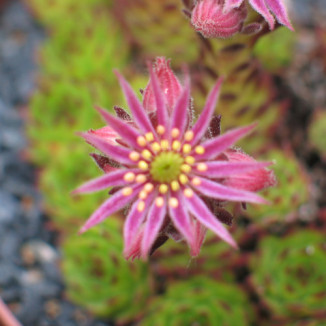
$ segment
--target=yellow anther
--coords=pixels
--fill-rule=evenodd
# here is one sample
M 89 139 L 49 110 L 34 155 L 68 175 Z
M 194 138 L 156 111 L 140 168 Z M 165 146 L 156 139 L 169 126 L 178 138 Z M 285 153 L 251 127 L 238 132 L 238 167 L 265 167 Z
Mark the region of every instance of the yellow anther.
M 143 190 L 147 192 L 148 193 L 149 193 L 153 190 L 154 186 L 152 183 L 146 183 L 143 188 Z
M 193 139 L 194 135 L 193 131 L 191 130 L 189 130 L 185 133 L 184 138 L 186 141 L 191 141 Z
M 139 157 L 140 159 L 140 154 L 137 152 L 133 151 L 129 154 L 129 158 L 133 161 L 138 161 Z
M 136 176 L 136 182 L 139 183 L 144 183 L 147 179 L 145 175 L 141 174 L 140 174 Z
M 192 148 L 190 144 L 184 144 L 183 147 L 183 153 L 187 154 L 190 153 Z
M 124 181 L 129 182 L 133 182 L 135 179 L 135 174 L 132 172 L 127 172 L 124 176 Z
M 175 198 L 173 197 L 169 199 L 169 205 L 173 208 L 177 208 L 179 204 L 178 200 Z
M 180 186 L 178 181 L 174 180 L 175 181 L 172 181 L 170 185 L 171 185 L 172 190 L 175 191 L 179 190 Z
M 203 172 L 207 170 L 207 165 L 204 163 L 199 163 L 197 166 L 197 170 L 201 172 Z
M 158 142 L 154 142 L 151 146 L 152 150 L 156 152 L 159 152 L 161 149 L 161 147 L 159 143 Z
M 186 188 L 184 191 L 184 195 L 189 198 L 191 198 L 193 195 L 193 190 L 189 188 Z
M 163 194 L 167 193 L 168 189 L 168 186 L 165 184 L 161 184 L 159 187 L 159 191 L 162 195 Z
M 181 166 L 181 170 L 186 173 L 192 172 L 191 171 L 191 166 L 187 164 L 182 164 Z
M 137 206 L 137 210 L 140 212 L 144 211 L 145 207 L 145 202 L 144 201 L 140 201 Z
M 144 199 L 143 200 L 147 198 L 148 193 L 146 191 L 142 190 L 139 194 L 138 198 L 139 197 L 140 199 Z
M 172 149 L 176 151 L 178 151 L 180 149 L 181 145 L 182 144 L 178 141 L 177 140 L 173 141 L 172 145 Z
M 137 138 L 137 142 L 139 146 L 143 147 L 146 146 L 147 143 L 145 137 L 141 136 L 138 136 Z
M 154 136 L 152 132 L 149 132 L 145 134 L 145 137 L 148 142 L 152 142 L 154 140 Z
M 165 127 L 161 125 L 158 125 L 156 129 L 157 133 L 161 135 L 163 135 L 165 132 Z
M 157 197 L 155 201 L 156 206 L 158 207 L 162 207 L 164 205 L 164 201 L 163 197 Z
M 132 194 L 133 190 L 131 187 L 127 187 L 122 190 L 122 194 L 125 196 L 128 196 Z
M 201 184 L 201 180 L 197 177 L 194 177 L 192 180 L 192 184 L 196 186 L 199 186 Z
M 148 168 L 148 164 L 144 161 L 139 161 L 138 166 L 141 170 L 147 170 Z
M 152 156 L 152 153 L 148 150 L 146 149 L 142 151 L 142 155 L 145 159 L 149 160 Z
M 195 152 L 198 154 L 204 154 L 205 150 L 203 146 L 200 145 L 195 147 Z
M 180 174 L 179 179 L 179 180 L 181 184 L 185 184 L 188 183 L 189 179 L 188 178 L 185 174 Z
M 185 159 L 185 161 L 186 163 L 191 165 L 195 163 L 195 158 L 191 156 L 187 156 Z
M 178 138 L 180 134 L 180 132 L 178 128 L 173 128 L 171 132 L 172 139 L 173 138 Z
M 167 150 L 169 148 L 169 144 L 168 140 L 162 140 L 161 142 L 161 146 L 162 150 Z

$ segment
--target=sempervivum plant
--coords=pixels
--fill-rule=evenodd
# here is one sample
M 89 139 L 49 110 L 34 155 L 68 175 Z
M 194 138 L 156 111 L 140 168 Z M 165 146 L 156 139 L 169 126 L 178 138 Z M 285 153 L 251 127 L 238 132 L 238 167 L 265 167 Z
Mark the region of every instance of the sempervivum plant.
M 266 168 L 271 162 L 258 162 L 239 150 L 231 148 L 234 143 L 253 129 L 255 125 L 234 129 L 219 136 L 219 118 L 213 116 L 221 84 L 221 79 L 215 84 L 197 121 L 193 123 L 190 93 L 190 81 L 187 75 L 183 87 L 171 70 L 164 58 L 157 58 L 156 70 L 150 69 L 150 81 L 144 93 L 143 106 L 121 74 L 117 74 L 133 119 L 122 108 L 117 108 L 118 118 L 99 108 L 99 112 L 109 125 L 99 130 L 81 133 L 82 137 L 93 146 L 105 154 L 105 156 L 95 156 L 98 163 L 105 168 L 106 175 L 90 181 L 78 188 L 74 193 L 86 193 L 113 187 L 110 192 L 112 194 L 92 215 L 82 228 L 81 233 L 106 219 L 110 215 L 123 208 L 128 207 L 127 219 L 124 226 L 125 258 L 146 257 L 169 237 L 176 240 L 185 239 L 189 245 L 193 256 L 198 255 L 207 227 L 230 245 L 236 248 L 236 243 L 218 218 L 219 212 L 218 208 L 226 201 L 233 201 L 255 203 L 266 203 L 264 199 L 253 192 L 275 184 L 274 174 Z

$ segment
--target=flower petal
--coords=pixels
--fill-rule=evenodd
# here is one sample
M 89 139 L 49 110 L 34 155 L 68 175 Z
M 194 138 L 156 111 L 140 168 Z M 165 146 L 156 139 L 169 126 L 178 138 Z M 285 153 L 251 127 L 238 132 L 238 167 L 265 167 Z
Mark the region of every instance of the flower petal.
M 115 132 L 119 134 L 121 138 L 135 148 L 139 148 L 139 146 L 137 143 L 137 139 L 140 135 L 140 133 L 134 128 L 127 123 L 118 118 L 113 116 L 105 110 L 101 109 L 103 108 L 96 107 L 96 109 L 101 115 L 107 123 Z
M 271 30 L 275 29 L 274 28 L 275 22 L 273 15 L 270 12 L 266 4 L 265 0 L 249 0 L 249 2 L 253 8 L 255 10 L 264 17 L 264 18 L 268 23 Z
M 282 0 L 265 0 L 267 5 L 269 8 L 274 14 L 279 23 L 284 25 L 288 27 L 290 30 L 294 31 L 294 29 L 291 24 L 290 20 L 289 20 L 286 8 L 283 3 Z
M 222 135 L 215 138 L 207 141 L 201 144 L 204 147 L 205 151 L 203 154 L 199 154 L 193 153 L 193 156 L 198 160 L 209 159 L 219 154 L 228 148 L 234 145 L 234 143 L 251 131 L 256 127 L 256 123 L 255 123 L 248 126 L 234 129 L 231 130 Z
M 213 161 L 211 162 L 206 162 L 205 164 L 208 170 L 202 171 L 197 171 L 195 172 L 209 178 L 222 178 L 245 173 L 251 171 L 258 170 L 270 165 L 274 162 L 240 162 L 218 161 Z
M 202 194 L 208 197 L 215 198 L 221 200 L 247 202 L 263 204 L 267 204 L 268 203 L 265 199 L 258 195 L 254 193 L 248 191 L 231 188 L 204 178 L 199 178 L 201 182 L 198 186 L 196 184 L 195 188 Z
M 143 185 L 136 185 L 131 187 L 133 191 L 131 195 L 125 196 L 123 193 L 124 188 L 117 192 L 104 202 L 91 216 L 86 222 L 82 228 L 81 228 L 79 233 L 83 233 L 92 227 L 100 223 L 108 217 L 114 213 L 121 209 L 125 206 L 136 197 Z
M 143 237 L 141 247 L 141 254 L 143 259 L 146 259 L 150 251 L 152 246 L 156 239 L 161 228 L 163 224 L 164 219 L 166 215 L 166 198 L 163 206 L 158 207 L 154 201 L 148 213 L 146 223 L 145 222 Z
M 244 0 L 225 0 L 224 7 L 224 12 L 227 12 L 232 9 L 237 8 L 242 4 Z
M 119 80 L 122 89 L 126 100 L 128 104 L 129 108 L 132 113 L 134 121 L 135 121 L 141 130 L 145 133 L 149 132 L 153 132 L 155 134 L 154 130 L 149 118 L 144 109 L 142 105 L 134 92 L 128 83 L 119 72 L 115 71 L 115 73 Z
M 131 151 L 121 146 L 117 145 L 113 145 L 109 143 L 104 139 L 101 137 L 95 135 L 88 132 L 82 132 L 78 134 L 82 137 L 93 146 L 111 158 L 123 164 L 134 164 L 134 163 L 129 157 Z
M 139 172 L 141 170 L 133 169 L 120 169 L 106 174 L 97 178 L 91 180 L 85 183 L 76 189 L 71 193 L 75 194 L 84 193 L 89 193 L 102 190 L 113 186 L 122 186 L 127 184 L 127 183 L 124 179 L 124 177 L 128 172 L 135 173 Z
M 197 143 L 202 137 L 205 133 L 211 121 L 211 118 L 214 112 L 216 106 L 220 91 L 222 82 L 223 82 L 223 78 L 219 78 L 215 85 L 211 91 L 208 97 L 203 110 L 193 128 L 194 136 L 194 137 L 191 143 L 193 145 Z
M 190 213 L 196 217 L 198 221 L 206 227 L 210 229 L 215 233 L 222 239 L 231 245 L 232 247 L 237 248 L 237 245 L 232 237 L 228 231 L 223 225 L 210 211 L 203 201 L 195 194 L 190 198 L 185 198 L 186 205 Z

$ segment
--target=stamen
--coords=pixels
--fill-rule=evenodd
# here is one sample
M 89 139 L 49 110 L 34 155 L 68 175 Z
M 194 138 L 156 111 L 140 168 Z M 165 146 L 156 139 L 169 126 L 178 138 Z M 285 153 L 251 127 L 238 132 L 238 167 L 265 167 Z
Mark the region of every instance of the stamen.
M 143 170 L 147 170 L 148 168 L 148 164 L 144 161 L 139 161 L 138 166 L 139 168 Z
M 162 125 L 158 125 L 156 129 L 156 130 L 159 135 L 163 135 L 165 132 L 165 127 Z
M 169 144 L 168 140 L 162 140 L 161 142 L 161 146 L 162 150 L 167 150 L 169 148 Z
M 142 155 L 145 159 L 149 160 L 152 156 L 152 153 L 148 150 L 146 149 L 142 151 Z
M 147 144 L 145 137 L 141 136 L 138 136 L 137 138 L 137 142 L 139 146 L 143 147 L 146 146 L 146 142 Z
M 148 193 L 149 193 L 153 190 L 154 186 L 152 183 L 146 183 L 143 189 Z
M 186 154 L 190 153 L 192 148 L 190 144 L 184 144 L 183 147 L 183 153 Z
M 148 142 L 152 142 L 154 140 L 154 136 L 152 132 L 149 132 L 145 134 L 145 137 Z
M 207 165 L 204 163 L 199 163 L 197 166 L 197 170 L 201 172 L 203 172 L 207 170 Z
M 188 140 L 188 142 L 192 140 L 194 136 L 194 132 L 191 130 L 189 130 L 185 133 L 184 138 L 187 142 Z
M 129 182 L 133 182 L 135 179 L 135 174 L 132 172 L 127 172 L 124 176 L 124 181 Z
M 172 139 L 173 138 L 177 138 L 179 136 L 180 132 L 178 128 L 173 128 L 171 132 Z
M 133 190 L 131 187 L 127 187 L 122 190 L 122 194 L 125 196 L 128 196 L 132 194 Z
M 190 173 L 191 171 L 191 166 L 187 164 L 182 164 L 181 166 L 181 170 L 186 173 Z
M 139 198 L 144 200 L 145 199 L 147 198 L 148 194 L 146 191 L 142 190 L 139 194 L 138 198 L 139 196 Z
M 176 191 L 180 189 L 180 186 L 178 181 L 175 180 L 170 183 L 172 184 L 170 184 L 173 191 Z
M 191 198 L 193 195 L 193 190 L 189 188 L 186 188 L 184 191 L 184 195 L 189 198 Z
M 139 183 L 144 183 L 147 179 L 145 175 L 141 174 L 140 174 L 136 176 L 136 182 Z
M 203 146 L 200 145 L 195 147 L 195 152 L 198 154 L 204 154 L 205 150 Z
M 169 199 L 169 205 L 173 208 L 177 208 L 179 204 L 178 200 L 175 198 L 173 197 Z
M 154 142 L 151 146 L 152 150 L 156 152 L 159 152 L 161 149 L 161 147 L 159 143 L 158 142 Z
M 181 184 L 185 184 L 188 183 L 189 179 L 188 178 L 185 174 L 180 174 L 179 179 L 179 180 Z
M 178 151 L 180 149 L 181 145 L 182 144 L 178 141 L 177 140 L 173 141 L 172 145 L 172 149 L 176 151 Z
M 163 194 L 167 193 L 168 189 L 168 186 L 165 184 L 161 184 L 159 187 L 159 191 L 162 195 Z
M 195 163 L 195 158 L 191 156 L 187 156 L 185 159 L 185 162 L 191 165 Z
M 155 201 L 156 206 L 158 207 L 162 207 L 164 205 L 164 201 L 163 197 L 157 197 Z
M 144 211 L 145 207 L 145 202 L 144 201 L 140 201 L 137 206 L 137 210 L 140 212 Z
M 197 177 L 194 177 L 192 180 L 192 184 L 196 186 L 199 186 L 201 184 L 201 180 Z
M 140 154 L 137 152 L 133 151 L 129 154 L 129 158 L 133 161 L 138 161 L 139 157 L 140 159 Z

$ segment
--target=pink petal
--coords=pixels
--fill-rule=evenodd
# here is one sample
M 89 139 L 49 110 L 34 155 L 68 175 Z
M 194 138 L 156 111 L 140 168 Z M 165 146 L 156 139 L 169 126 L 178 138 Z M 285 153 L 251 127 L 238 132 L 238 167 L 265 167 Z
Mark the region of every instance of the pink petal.
M 201 184 L 195 187 L 199 192 L 208 197 L 215 198 L 221 200 L 245 202 L 264 204 L 269 203 L 265 199 L 254 193 L 248 191 L 231 188 L 209 180 L 204 178 L 200 178 Z
M 194 256 L 198 256 L 198 255 L 200 252 L 201 247 L 204 241 L 206 233 L 207 230 L 205 226 L 201 224 L 197 219 L 195 222 L 195 231 L 194 244 L 191 251 L 191 255 Z
M 121 146 L 117 145 L 113 145 L 109 143 L 104 139 L 88 132 L 88 133 L 83 132 L 78 134 L 81 136 L 88 142 L 93 146 L 111 158 L 123 164 L 134 164 L 134 163 L 129 157 L 129 153 L 130 155 L 131 151 Z
M 265 0 L 267 5 L 269 8 L 274 14 L 279 23 L 284 25 L 287 26 L 290 30 L 294 31 L 294 29 L 291 24 L 290 20 L 289 20 L 286 8 L 284 5 L 282 0 Z
M 207 141 L 201 144 L 205 150 L 204 154 L 200 154 L 193 153 L 194 157 L 199 160 L 209 159 L 219 154 L 228 148 L 234 145 L 234 143 L 251 131 L 256 127 L 256 122 L 254 124 L 244 127 L 233 129 L 229 131 L 222 135 Z
M 249 2 L 253 8 L 255 10 L 264 17 L 264 18 L 268 23 L 271 30 L 275 29 L 274 28 L 275 23 L 274 18 L 270 12 L 266 4 L 265 0 L 249 0 Z
M 142 185 L 138 185 L 130 186 L 133 190 L 132 194 L 128 196 L 123 195 L 123 189 L 117 192 L 104 202 L 91 216 L 86 222 L 82 228 L 81 228 L 79 233 L 83 233 L 92 227 L 100 223 L 108 217 L 114 213 L 121 209 L 125 206 L 137 196 L 141 189 Z
M 249 172 L 256 171 L 261 169 L 274 163 L 271 162 L 240 162 L 218 161 L 214 161 L 210 162 L 206 162 L 207 170 L 202 172 L 198 171 L 195 172 L 209 178 L 222 178 L 244 173 Z
M 146 259 L 150 251 L 152 246 L 156 239 L 161 228 L 163 224 L 164 219 L 166 215 L 166 203 L 162 207 L 158 207 L 155 203 L 153 203 L 148 213 L 146 222 L 144 228 L 144 232 L 142 241 L 141 245 L 141 249 L 142 259 Z
M 187 74 L 184 88 L 172 112 L 171 123 L 171 131 L 174 127 L 175 128 L 179 129 L 180 133 L 180 135 L 182 135 L 185 129 L 187 123 L 188 115 L 188 111 L 190 103 L 190 81 L 189 74 L 188 76 Z
M 182 197 L 179 192 L 176 196 L 179 202 L 179 205 L 175 208 L 174 208 L 170 206 L 169 209 L 170 216 L 175 227 L 184 237 L 188 243 L 192 251 L 193 252 L 197 252 L 197 250 L 195 240 L 194 226 L 188 213 L 186 209 L 183 201 L 183 197 Z
M 197 143 L 202 137 L 205 133 L 209 125 L 216 106 L 220 91 L 221 85 L 223 81 L 223 78 L 219 78 L 215 85 L 211 91 L 208 97 L 205 105 L 203 110 L 193 128 L 194 136 L 195 134 L 194 138 L 191 143 L 192 145 Z
M 150 80 L 153 93 L 156 106 L 156 111 L 158 123 L 160 125 L 166 126 L 167 124 L 168 114 L 165 102 L 164 95 L 160 87 L 158 79 L 154 72 L 152 68 L 150 68 Z
M 119 134 L 121 138 L 135 148 L 139 148 L 139 146 L 137 143 L 137 138 L 141 134 L 129 124 L 116 117 L 113 116 L 109 113 L 101 108 L 97 107 L 96 108 L 96 109 L 101 115 L 109 126 L 118 134 Z
M 138 173 L 140 170 L 133 169 L 135 170 L 130 169 L 126 170 L 127 169 L 119 169 L 119 170 L 112 172 L 109 173 L 89 181 L 85 183 L 72 192 L 74 194 L 84 193 L 88 193 L 98 191 L 114 186 L 120 186 L 125 185 L 128 183 L 123 179 L 124 175 L 128 172 Z
M 242 4 L 244 0 L 225 0 L 224 7 L 224 12 L 227 12 L 231 10 L 232 9 L 237 8 Z
M 145 203 L 145 208 L 142 212 L 138 211 L 138 205 L 141 200 L 139 199 L 133 204 L 124 224 L 124 255 L 127 256 L 129 252 L 133 251 L 133 246 L 136 245 L 140 227 L 144 220 L 147 214 L 149 208 L 153 200 L 154 192 L 146 198 Z
M 106 126 L 95 130 L 90 130 L 89 133 L 91 133 L 101 138 L 114 145 L 117 145 L 116 140 L 119 136 L 110 126 Z
M 186 204 L 190 213 L 196 217 L 198 221 L 206 227 L 210 229 L 215 233 L 222 239 L 231 245 L 232 247 L 237 248 L 237 245 L 234 240 L 230 234 L 220 221 L 213 215 L 203 201 L 195 194 L 190 198 L 185 198 Z
M 153 127 L 150 121 L 148 116 L 145 111 L 142 105 L 138 99 L 136 95 L 128 83 L 119 72 L 115 71 L 115 73 L 119 80 L 122 89 L 126 100 L 128 104 L 129 108 L 132 113 L 134 121 L 136 122 L 139 127 L 144 133 L 149 132 L 153 132 L 154 135 L 155 133 Z

